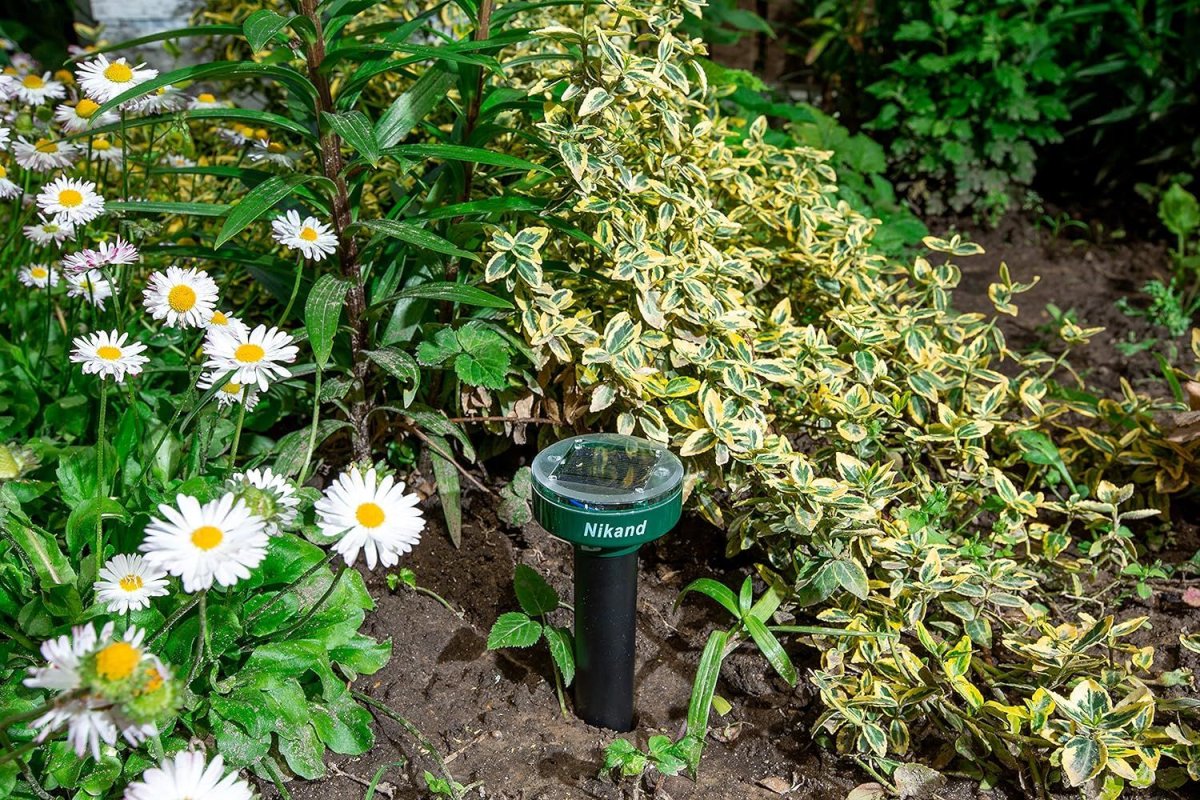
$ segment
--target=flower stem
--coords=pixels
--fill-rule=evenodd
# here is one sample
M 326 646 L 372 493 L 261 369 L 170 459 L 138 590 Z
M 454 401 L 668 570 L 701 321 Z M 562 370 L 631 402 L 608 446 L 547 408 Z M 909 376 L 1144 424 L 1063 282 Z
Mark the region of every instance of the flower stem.
M 183 616 L 200 602 L 201 596 L 196 596 L 178 608 L 164 623 L 162 627 L 147 639 L 146 645 L 151 644 L 163 635 L 167 633 Z
M 239 412 L 229 459 L 229 471 L 232 472 L 235 468 L 246 411 L 246 404 L 245 389 L 243 389 L 243 396 L 239 404 Z
M 362 692 L 355 690 L 351 690 L 352 697 L 396 722 L 407 732 L 412 736 L 436 765 L 449 786 L 452 797 L 456 800 L 461 800 L 461 792 L 457 790 L 457 785 L 450 773 L 444 759 L 436 748 L 415 725 L 383 703 Z
M 315 374 L 315 384 L 312 405 L 312 416 L 308 441 L 304 461 L 297 481 L 298 485 L 303 486 L 306 478 L 315 447 L 318 425 L 320 417 L 320 399 L 323 369 L 318 363 Z
M 109 493 L 106 483 L 104 467 L 105 435 L 107 403 L 107 381 L 102 378 L 100 386 L 100 399 L 96 448 L 97 480 L 97 498 L 106 499 Z M 96 519 L 95 542 L 94 548 L 95 572 L 97 579 L 103 564 L 103 515 L 98 508 Z

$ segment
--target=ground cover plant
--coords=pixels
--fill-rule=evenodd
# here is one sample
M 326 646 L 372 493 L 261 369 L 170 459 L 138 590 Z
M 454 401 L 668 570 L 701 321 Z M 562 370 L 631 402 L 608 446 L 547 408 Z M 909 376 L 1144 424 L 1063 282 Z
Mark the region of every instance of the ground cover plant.
M 1148 622 L 1123 603 L 1157 575 L 1147 545 L 1168 533 L 1172 500 L 1192 487 L 1196 446 L 1173 438 L 1161 415 L 1181 406 L 1123 385 L 1109 398 L 1072 371 L 1071 354 L 1097 332 L 1061 315 L 1043 350 L 1011 347 L 995 317 L 1015 315 L 1023 285 L 1002 268 L 988 292 L 995 314 L 956 312 L 957 263 L 980 249 L 959 236 L 927 237 L 914 255 L 912 229 L 883 228 L 858 205 L 868 184 L 842 191 L 833 163 L 869 164 L 872 148 L 817 115 L 774 132 L 737 76 L 705 65 L 703 43 L 685 32 L 705 8 L 693 0 L 614 0 L 602 3 L 299 3 L 213 6 L 198 25 L 149 37 L 228 56 L 173 70 L 143 65 L 127 44 L 94 43 L 61 71 L 13 51 L 3 72 L 2 335 L 0 649 L 0 783 L 13 795 L 249 797 L 251 776 L 287 796 L 286 781 L 321 776 L 326 752 L 361 754 L 372 746 L 371 714 L 408 723 L 353 682 L 384 667 L 391 647 L 360 631 L 372 603 L 359 569 L 398 568 L 392 583 L 420 590 L 400 559 L 417 544 L 425 521 L 408 481 L 428 471 L 450 537 L 464 549 L 462 493 L 489 490 L 475 464 L 486 455 L 587 430 L 614 430 L 668 443 L 686 460 L 688 507 L 728 532 L 728 554 L 752 553 L 758 565 L 736 590 L 712 577 L 689 584 L 680 602 L 714 601 L 733 621 L 707 638 L 681 737 L 611 744 L 602 765 L 632 778 L 702 769 L 711 709 L 737 701 L 718 695 L 722 662 L 741 647 L 756 648 L 785 683 L 810 682 L 824 710 L 809 736 L 868 771 L 879 794 L 902 793 L 924 762 L 990 786 L 1006 780 L 1032 795 L 1066 787 L 1094 797 L 1200 780 L 1200 737 L 1190 671 L 1163 668 L 1141 636 Z M 561 598 L 533 572 L 514 576 L 520 611 L 500 616 L 493 646 L 549 645 L 555 680 L 570 683 L 569 636 L 556 617 Z M 501 497 L 504 519 L 527 520 L 528 475 L 519 474 Z M 431 772 L 428 790 L 458 797 L 468 789 Z M 794 656 L 815 648 L 820 664 L 802 674 Z M 409 725 L 416 746 L 438 763 L 437 750 Z M 1169 387 L 1194 376 L 1170 369 Z

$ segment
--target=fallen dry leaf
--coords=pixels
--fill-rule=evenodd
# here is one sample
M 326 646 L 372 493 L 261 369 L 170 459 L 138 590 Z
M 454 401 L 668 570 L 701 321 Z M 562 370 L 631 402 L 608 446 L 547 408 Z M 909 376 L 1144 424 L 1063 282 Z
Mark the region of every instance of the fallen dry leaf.
M 1189 587 L 1184 590 L 1182 597 L 1184 603 L 1192 607 L 1200 607 L 1200 588 L 1196 587 Z
M 758 781 L 759 786 L 780 795 L 784 795 L 791 791 L 792 787 L 792 783 L 788 780 L 777 776 L 771 776 Z

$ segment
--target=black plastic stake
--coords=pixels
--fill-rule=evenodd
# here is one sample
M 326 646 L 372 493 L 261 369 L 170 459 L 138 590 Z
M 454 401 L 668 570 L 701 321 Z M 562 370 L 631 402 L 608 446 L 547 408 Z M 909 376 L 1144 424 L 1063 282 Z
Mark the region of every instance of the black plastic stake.
M 577 545 L 574 549 L 575 570 L 575 702 L 577 715 L 589 724 L 622 732 L 633 730 L 633 689 L 635 668 L 636 612 L 638 551 L 615 556 L 587 552 Z

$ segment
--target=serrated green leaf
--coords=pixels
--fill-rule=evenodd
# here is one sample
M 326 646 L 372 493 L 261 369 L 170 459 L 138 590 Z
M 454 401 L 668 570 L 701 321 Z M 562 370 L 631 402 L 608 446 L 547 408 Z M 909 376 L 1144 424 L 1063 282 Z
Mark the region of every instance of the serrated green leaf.
M 575 673 L 575 664 L 572 639 L 570 632 L 563 628 L 546 625 L 543 629 L 543 634 L 546 640 L 549 651 L 562 676 L 564 685 L 571 686 Z
M 494 624 L 488 636 L 487 645 L 488 650 L 509 647 L 523 648 L 534 645 L 542 636 L 542 625 L 521 612 L 507 612 L 499 617 Z
M 519 603 L 524 611 L 531 616 L 541 616 L 555 610 L 559 607 L 560 601 L 558 594 L 537 571 L 525 564 L 517 564 L 514 570 L 513 586 Z

